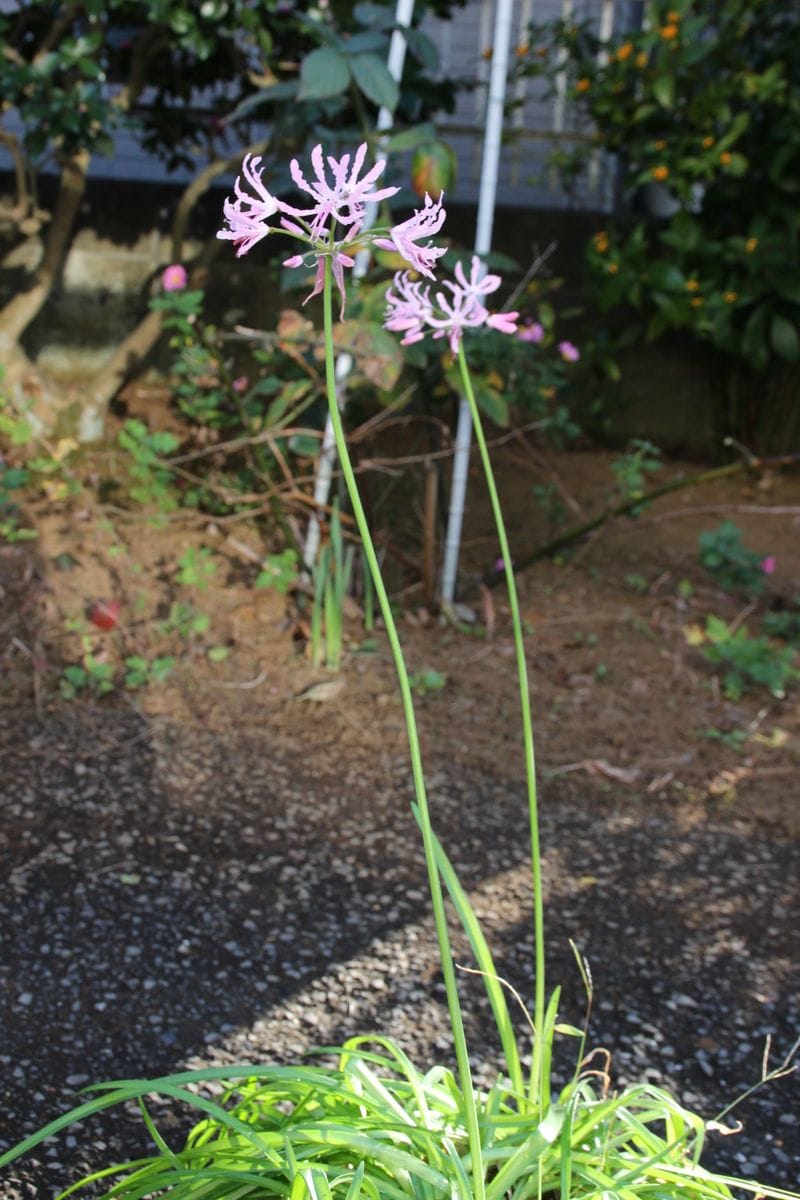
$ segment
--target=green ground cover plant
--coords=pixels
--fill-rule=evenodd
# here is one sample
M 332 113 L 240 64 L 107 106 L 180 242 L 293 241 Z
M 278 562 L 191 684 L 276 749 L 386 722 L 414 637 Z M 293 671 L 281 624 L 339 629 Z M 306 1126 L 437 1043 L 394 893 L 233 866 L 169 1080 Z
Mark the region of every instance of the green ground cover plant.
M 159 1195 L 225 1200 L 278 1196 L 299 1200 L 379 1200 L 532 1200 L 543 1196 L 666 1200 L 678 1194 L 692 1200 L 732 1200 L 734 1189 L 783 1200 L 791 1194 L 747 1179 L 729 1179 L 702 1168 L 701 1160 L 708 1123 L 658 1088 L 642 1083 L 613 1093 L 587 1053 L 587 1031 L 558 1022 L 559 987 L 549 993 L 545 976 L 545 930 L 532 714 L 521 616 L 503 516 L 465 347 L 488 329 L 514 336 L 518 313 L 491 312 L 484 302 L 501 284 L 475 257 L 468 274 L 459 265 L 452 280 L 436 273 L 442 250 L 431 242 L 445 221 L 441 203 L 429 200 L 407 222 L 373 231 L 378 248 L 393 247 L 417 274 L 397 273 L 388 294 L 387 327 L 411 342 L 446 339 L 469 404 L 496 527 L 514 632 L 528 805 L 536 973 L 533 996 L 522 1001 L 528 1020 L 526 1036 L 517 1037 L 509 1009 L 509 997 L 469 900 L 433 827 L 409 673 L 349 453 L 337 397 L 334 343 L 334 290 L 345 301 L 344 269 L 353 263 L 347 247 L 359 236 L 364 205 L 382 192 L 377 164 L 362 177 L 366 146 L 351 157 L 325 158 L 320 146 L 312 153 L 313 180 L 293 161 L 291 176 L 314 205 L 301 210 L 273 196 L 247 160 L 221 234 L 244 254 L 268 234 L 282 230 L 302 248 L 295 265 L 312 266 L 323 306 L 326 388 L 342 473 L 395 664 L 407 729 L 415 796 L 414 809 L 422 839 L 456 1063 L 455 1070 L 436 1063 L 421 1071 L 381 1032 L 353 1038 L 334 1052 L 336 1065 L 276 1067 L 248 1064 L 98 1085 L 92 1097 L 0 1157 L 1 1168 L 69 1125 L 115 1105 L 135 1102 L 154 1143 L 153 1156 L 109 1167 L 66 1189 L 65 1196 L 90 1181 L 106 1187 L 104 1196 L 138 1200 Z M 494 1015 L 504 1059 L 495 1083 L 482 1089 L 473 1079 L 445 905 L 447 894 L 466 933 Z M 197 1120 L 183 1147 L 172 1149 L 159 1131 L 148 1098 L 153 1093 L 189 1108 Z M 555 1089 L 551 1070 L 554 1038 L 574 1038 L 576 1066 L 566 1086 Z M 591 979 L 579 954 L 576 963 L 591 1002 Z M 207 1091 L 224 1082 L 222 1095 Z
M 784 699 L 787 686 L 798 678 L 795 641 L 792 635 L 796 624 L 796 614 L 789 610 L 765 613 L 761 618 L 762 634 L 751 634 L 745 624 L 729 623 L 717 615 L 707 615 L 704 630 L 696 626 L 689 635 L 690 641 L 702 647 L 701 652 L 707 662 L 719 669 L 724 693 L 727 698 L 738 701 L 744 691 L 764 686 L 775 698 Z M 751 607 L 755 607 L 755 599 L 763 595 L 776 566 L 773 555 L 764 555 L 745 546 L 740 528 L 730 521 L 723 521 L 717 528 L 703 532 L 699 538 L 699 558 L 709 575 L 725 591 L 749 598 Z
M 705 531 L 699 538 L 699 558 L 711 577 L 726 591 L 737 591 L 752 595 L 762 595 L 769 575 L 774 571 L 775 560 L 745 547 L 740 529 L 732 521 L 724 521 L 714 530 Z
M 769 637 L 751 635 L 745 626 L 732 630 L 720 617 L 710 616 L 706 620 L 705 641 L 702 652 L 707 661 L 721 671 L 724 693 L 729 699 L 738 700 L 747 688 L 763 685 L 775 698 L 785 698 L 787 685 L 799 676 L 795 663 L 796 653 L 794 646 L 778 646 Z

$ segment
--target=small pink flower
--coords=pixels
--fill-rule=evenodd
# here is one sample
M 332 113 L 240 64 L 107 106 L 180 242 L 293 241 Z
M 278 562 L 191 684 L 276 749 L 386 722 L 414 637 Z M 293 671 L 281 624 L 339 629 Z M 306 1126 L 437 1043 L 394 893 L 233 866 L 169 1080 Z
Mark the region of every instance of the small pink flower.
M 169 292 L 184 290 L 187 285 L 187 273 L 184 267 L 179 264 L 172 264 L 165 268 L 163 272 L 161 281 L 163 290 Z
M 416 244 L 420 239 L 431 237 L 441 230 L 446 214 L 442 207 L 443 194 L 434 202 L 426 192 L 423 210 L 416 210 L 413 216 L 390 230 L 388 238 L 375 238 L 375 245 L 380 248 L 399 253 L 416 271 L 429 278 L 434 279 L 433 267 L 440 256 L 446 253 L 446 247 L 420 246 Z
M 580 357 L 580 352 L 574 344 L 566 340 L 559 342 L 558 347 L 559 352 L 564 362 L 573 363 L 579 361 Z
M 485 272 L 484 265 L 478 255 L 473 255 L 471 262 L 470 276 L 467 280 L 461 262 L 457 263 L 454 272 L 457 284 L 464 294 L 475 298 L 490 294 L 497 290 L 501 283 L 501 276 Z M 451 283 L 444 286 L 452 287 Z
M 365 206 L 370 203 L 376 203 L 397 193 L 397 187 L 375 189 L 374 185 L 385 168 L 385 160 L 380 160 L 371 167 L 363 179 L 359 179 L 368 148 L 366 141 L 357 150 L 350 170 L 350 155 L 346 154 L 338 160 L 330 156 L 325 158 L 321 144 L 312 149 L 311 158 L 316 178 L 308 183 L 296 158 L 290 162 L 290 173 L 297 187 L 311 196 L 316 202 L 314 208 L 305 210 L 282 204 L 281 208 L 292 215 L 302 217 L 311 216 L 310 235 L 315 239 L 321 237 L 328 227 L 329 220 L 351 226 L 351 237 L 355 234 L 363 221 Z M 329 183 L 326 161 L 332 179 Z
M 517 324 L 518 312 L 500 312 L 496 313 L 489 313 L 486 318 L 486 325 L 501 333 L 512 334 L 517 332 Z
M 233 380 L 231 385 L 234 392 L 240 394 L 247 390 L 249 383 L 249 379 L 246 375 L 242 375 Z
M 516 335 L 518 340 L 528 343 L 539 344 L 543 341 L 545 335 L 545 331 L 542 325 L 538 322 L 527 319 L 521 328 L 518 329 Z
M 226 198 L 223 207 L 224 216 L 228 226 L 217 233 L 217 238 L 231 240 L 235 244 L 237 258 L 247 253 L 253 246 L 270 232 L 269 219 L 279 210 L 279 204 L 262 183 L 261 158 L 247 155 L 242 163 L 242 174 L 252 192 L 245 191 L 241 183 L 241 177 L 237 177 L 234 187 L 236 199 Z
M 344 283 L 344 267 L 350 267 L 354 266 L 354 260 L 351 256 L 341 252 L 331 254 L 333 278 L 341 297 L 341 304 L 340 317 L 343 318 L 344 314 L 346 298 Z M 316 272 L 314 286 L 312 290 L 303 302 L 304 306 L 311 299 L 323 291 L 324 283 L 324 260 L 327 255 L 319 254 L 316 258 Z M 284 261 L 283 265 L 290 268 L 297 268 L 305 263 L 305 257 L 301 255 L 295 255 Z
M 393 286 L 386 291 L 388 311 L 385 327 L 391 331 L 405 333 L 401 344 L 411 344 L 422 339 L 424 335 L 427 318 L 432 310 L 429 288 L 418 281 L 411 281 L 408 272 L 397 272 L 394 277 Z
M 436 299 L 439 315 L 427 314 L 427 322 L 434 330 L 433 338 L 448 337 L 452 354 L 457 354 L 464 329 L 478 327 L 485 324 L 489 315 L 486 309 L 471 296 L 465 293 L 457 285 L 448 284 L 452 294 L 452 300 L 440 292 L 436 294 Z
M 761 562 L 760 566 L 763 573 L 768 576 L 774 574 L 776 567 L 776 558 L 770 555 L 765 557 Z

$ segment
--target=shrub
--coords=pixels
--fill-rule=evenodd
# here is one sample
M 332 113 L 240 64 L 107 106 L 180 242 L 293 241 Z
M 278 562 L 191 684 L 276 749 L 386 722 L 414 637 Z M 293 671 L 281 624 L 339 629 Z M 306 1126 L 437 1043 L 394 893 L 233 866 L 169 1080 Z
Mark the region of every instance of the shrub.
M 754 379 L 776 365 L 800 362 L 800 226 L 797 215 L 800 161 L 800 20 L 796 8 L 780 0 L 659 0 L 648 5 L 643 28 L 601 41 L 588 25 L 564 21 L 531 29 L 530 50 L 519 70 L 555 78 L 565 70 L 571 97 L 596 133 L 596 142 L 617 157 L 620 216 L 593 237 L 586 255 L 601 309 L 637 310 L 649 338 L 680 328 L 712 347 L 729 366 L 715 369 L 722 388 L 721 432 L 748 433 L 764 418 L 764 381 Z M 567 187 L 576 187 L 591 148 L 558 160 Z

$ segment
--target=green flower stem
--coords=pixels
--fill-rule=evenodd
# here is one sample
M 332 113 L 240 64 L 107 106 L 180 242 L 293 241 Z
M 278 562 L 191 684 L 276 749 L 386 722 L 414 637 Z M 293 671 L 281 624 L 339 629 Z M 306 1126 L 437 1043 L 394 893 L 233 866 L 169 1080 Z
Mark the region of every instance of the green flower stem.
M 406 723 L 413 777 L 435 924 L 465 1115 L 472 1171 L 472 1197 L 476 1200 L 486 1200 L 480 1134 L 471 1071 L 444 904 L 442 886 L 436 862 L 434 837 L 428 803 L 410 681 L 399 637 L 352 466 L 337 401 L 333 333 L 331 259 L 326 255 L 324 265 L 323 305 L 326 379 L 330 415 L 339 459 L 395 663 Z
M 545 956 L 544 915 L 535 756 L 527 666 L 517 592 L 506 529 L 491 462 L 462 341 L 459 347 L 458 361 L 464 392 L 467 398 L 495 521 L 507 585 L 514 637 L 524 740 L 524 753 L 528 796 L 533 886 L 535 953 L 534 1045 L 531 1073 L 531 1100 L 538 1105 L 546 1094 L 542 1074 L 544 1065 L 545 1013 Z

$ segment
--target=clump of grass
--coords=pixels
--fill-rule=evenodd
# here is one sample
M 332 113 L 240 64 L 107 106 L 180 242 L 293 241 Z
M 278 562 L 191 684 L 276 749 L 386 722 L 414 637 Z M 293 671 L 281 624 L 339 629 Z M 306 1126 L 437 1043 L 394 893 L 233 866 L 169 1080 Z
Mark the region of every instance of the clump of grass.
M 406 1200 L 472 1200 L 478 1189 L 468 1142 L 468 1112 L 474 1104 L 480 1127 L 485 1200 L 527 1200 L 546 1195 L 589 1200 L 606 1195 L 628 1200 L 641 1197 L 732 1200 L 734 1187 L 783 1200 L 791 1193 L 709 1173 L 700 1164 L 706 1123 L 662 1090 L 644 1083 L 613 1097 L 593 1071 L 576 1077 L 543 1111 L 504 1079 L 465 1098 L 451 1069 L 436 1065 L 422 1074 L 389 1038 L 358 1037 L 338 1049 L 336 1066 L 229 1066 L 102 1085 L 98 1095 L 16 1147 L 19 1154 L 72 1123 L 115 1105 L 136 1102 L 156 1147 L 156 1154 L 97 1171 L 61 1193 L 59 1200 L 86 1186 L 108 1185 L 101 1200 L 136 1200 L 168 1194 L 171 1200 L 247 1200 L 272 1196 L 294 1200 L 377 1199 Z M 152 1095 L 186 1106 L 199 1117 L 181 1149 L 172 1150 L 158 1131 L 149 1106 Z

